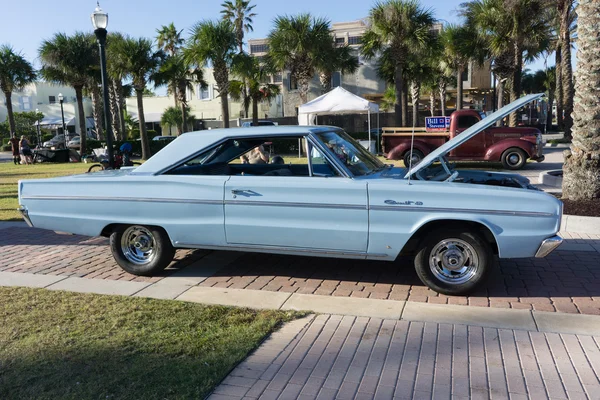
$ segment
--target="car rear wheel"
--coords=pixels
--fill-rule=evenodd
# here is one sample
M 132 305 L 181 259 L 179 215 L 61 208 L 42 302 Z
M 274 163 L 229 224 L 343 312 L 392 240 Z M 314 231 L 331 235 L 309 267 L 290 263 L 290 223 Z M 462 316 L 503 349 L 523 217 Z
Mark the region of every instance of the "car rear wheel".
M 443 229 L 435 232 L 424 240 L 415 258 L 415 266 L 417 274 L 423 283 L 437 292 L 448 295 L 464 295 L 471 292 L 484 283 L 493 265 L 493 255 L 489 244 L 478 234 L 467 231 L 452 229 Z
M 174 258 L 175 251 L 166 232 L 161 228 L 138 225 L 131 225 L 129 226 L 122 226 L 112 233 L 110 237 L 110 245 L 113 256 L 115 260 L 125 271 L 135 275 L 146 276 L 151 276 L 164 270 Z
M 527 155 L 522 149 L 518 148 L 508 148 L 502 155 L 501 160 L 504 168 L 512 170 L 518 170 L 524 167 L 527 161 Z
M 403 157 L 403 160 L 406 168 L 413 166 L 413 167 L 420 163 L 424 157 L 424 154 L 419 150 L 413 149 L 412 154 L 410 150 L 405 153 Z M 411 160 L 412 157 L 412 162 Z

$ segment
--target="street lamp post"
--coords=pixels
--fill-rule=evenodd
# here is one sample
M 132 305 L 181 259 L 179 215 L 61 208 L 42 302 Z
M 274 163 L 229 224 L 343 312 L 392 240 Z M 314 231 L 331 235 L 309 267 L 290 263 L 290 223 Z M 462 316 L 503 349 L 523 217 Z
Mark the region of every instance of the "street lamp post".
M 60 104 L 61 108 L 62 124 L 64 140 L 64 147 L 66 150 L 67 146 L 67 135 L 65 123 L 64 113 L 63 104 L 64 98 L 62 94 L 63 93 L 59 93 L 58 97 Z
M 37 125 L 37 144 L 38 148 L 41 148 L 41 141 L 40 124 L 39 113 L 39 109 L 36 108 L 35 113 L 36 111 Z
M 108 14 L 103 11 L 97 2 L 97 7 L 91 15 L 91 19 L 95 30 L 94 30 L 99 46 L 102 84 L 103 92 L 103 106 L 106 136 L 108 151 L 109 165 L 113 166 L 112 130 L 110 118 L 109 107 L 108 81 L 107 76 L 105 47 L 107 34 Z

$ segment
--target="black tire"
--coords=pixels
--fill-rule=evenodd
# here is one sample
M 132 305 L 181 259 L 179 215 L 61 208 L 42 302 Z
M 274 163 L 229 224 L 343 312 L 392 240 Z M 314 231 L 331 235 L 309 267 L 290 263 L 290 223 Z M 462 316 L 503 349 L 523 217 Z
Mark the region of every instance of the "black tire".
M 422 282 L 434 291 L 448 295 L 466 295 L 484 284 L 493 266 L 494 258 L 490 245 L 477 233 L 463 229 L 440 229 L 427 236 L 422 243 L 414 261 L 416 272 Z
M 513 170 L 517 170 L 521 169 L 526 165 L 528 156 L 527 156 L 526 152 L 519 148 L 509 148 L 502 154 L 501 159 L 502 164 L 505 169 Z
M 120 227 L 110 235 L 110 245 L 111 251 L 115 260 L 120 267 L 129 273 L 140 276 L 152 276 L 164 270 L 174 258 L 175 251 L 167 234 L 162 228 L 138 225 L 125 225 Z
M 424 153 L 419 150 L 415 149 L 413 149 L 412 154 L 413 159 L 412 164 L 412 166 L 414 166 L 421 162 L 421 161 L 424 157 Z M 409 168 L 411 166 L 410 161 L 411 153 L 409 149 L 403 156 L 403 161 L 405 165 L 405 168 Z
M 88 169 L 88 173 L 99 171 L 100 171 L 104 169 L 102 164 L 95 164 L 89 167 L 91 168 Z

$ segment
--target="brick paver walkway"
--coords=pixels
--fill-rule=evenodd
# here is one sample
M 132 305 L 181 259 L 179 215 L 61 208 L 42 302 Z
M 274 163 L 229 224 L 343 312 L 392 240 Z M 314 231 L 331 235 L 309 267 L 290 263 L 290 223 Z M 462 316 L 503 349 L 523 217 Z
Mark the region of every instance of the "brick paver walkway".
M 296 293 L 414 301 L 433 303 L 528 309 L 600 315 L 600 252 L 593 250 L 592 245 L 600 249 L 600 236 L 566 234 L 568 244 L 590 247 L 592 251 L 557 251 L 544 259 L 502 260 L 484 290 L 469 297 L 440 295 L 428 289 L 419 281 L 409 260 L 403 260 L 397 264 L 385 262 L 297 257 L 247 253 L 204 281 L 199 285 L 230 288 L 243 288 Z M 147 278 L 127 274 L 116 265 L 109 250 L 107 239 L 54 234 L 55 232 L 25 228 L 0 228 L 0 271 L 21 272 L 131 281 L 154 282 L 162 279 L 172 271 L 183 268 L 210 253 L 206 251 L 178 250 L 176 259 L 162 276 Z
M 600 337 L 506 330 L 455 325 L 321 315 L 301 329 L 288 326 L 275 333 L 253 354 L 235 368 L 232 372 L 214 391 L 208 400 L 263 399 L 485 399 L 565 399 L 600 399 Z

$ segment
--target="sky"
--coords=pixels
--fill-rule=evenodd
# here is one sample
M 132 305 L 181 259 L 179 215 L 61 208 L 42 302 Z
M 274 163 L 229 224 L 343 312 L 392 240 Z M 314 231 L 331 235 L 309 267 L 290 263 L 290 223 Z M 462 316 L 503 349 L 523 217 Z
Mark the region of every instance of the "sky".
M 96 1 L 84 0 L 2 0 L 3 4 L 0 8 L 2 19 L 0 26 L 0 44 L 10 44 L 38 67 L 37 51 L 43 39 L 49 39 L 57 32 L 72 33 L 76 31 L 93 31 L 90 16 L 96 6 Z M 184 38 L 195 23 L 203 20 L 220 18 L 221 0 L 101 0 L 100 5 L 109 15 L 108 31 L 117 31 L 134 36 L 143 36 L 155 39 L 157 27 L 173 22 L 178 29 L 183 29 Z M 245 40 L 266 37 L 272 27 L 274 18 L 279 15 L 309 12 L 316 16 L 326 17 L 333 22 L 353 21 L 366 17 L 375 0 L 252 0 L 257 15 L 254 19 L 254 31 L 247 34 Z M 449 0 L 443 1 L 421 0 L 422 5 L 433 10 L 435 17 L 443 22 L 456 22 L 460 20 L 457 11 L 462 0 Z M 545 68 L 543 60 L 539 60 L 527 67 L 533 71 Z M 548 60 L 549 67 L 554 61 Z

